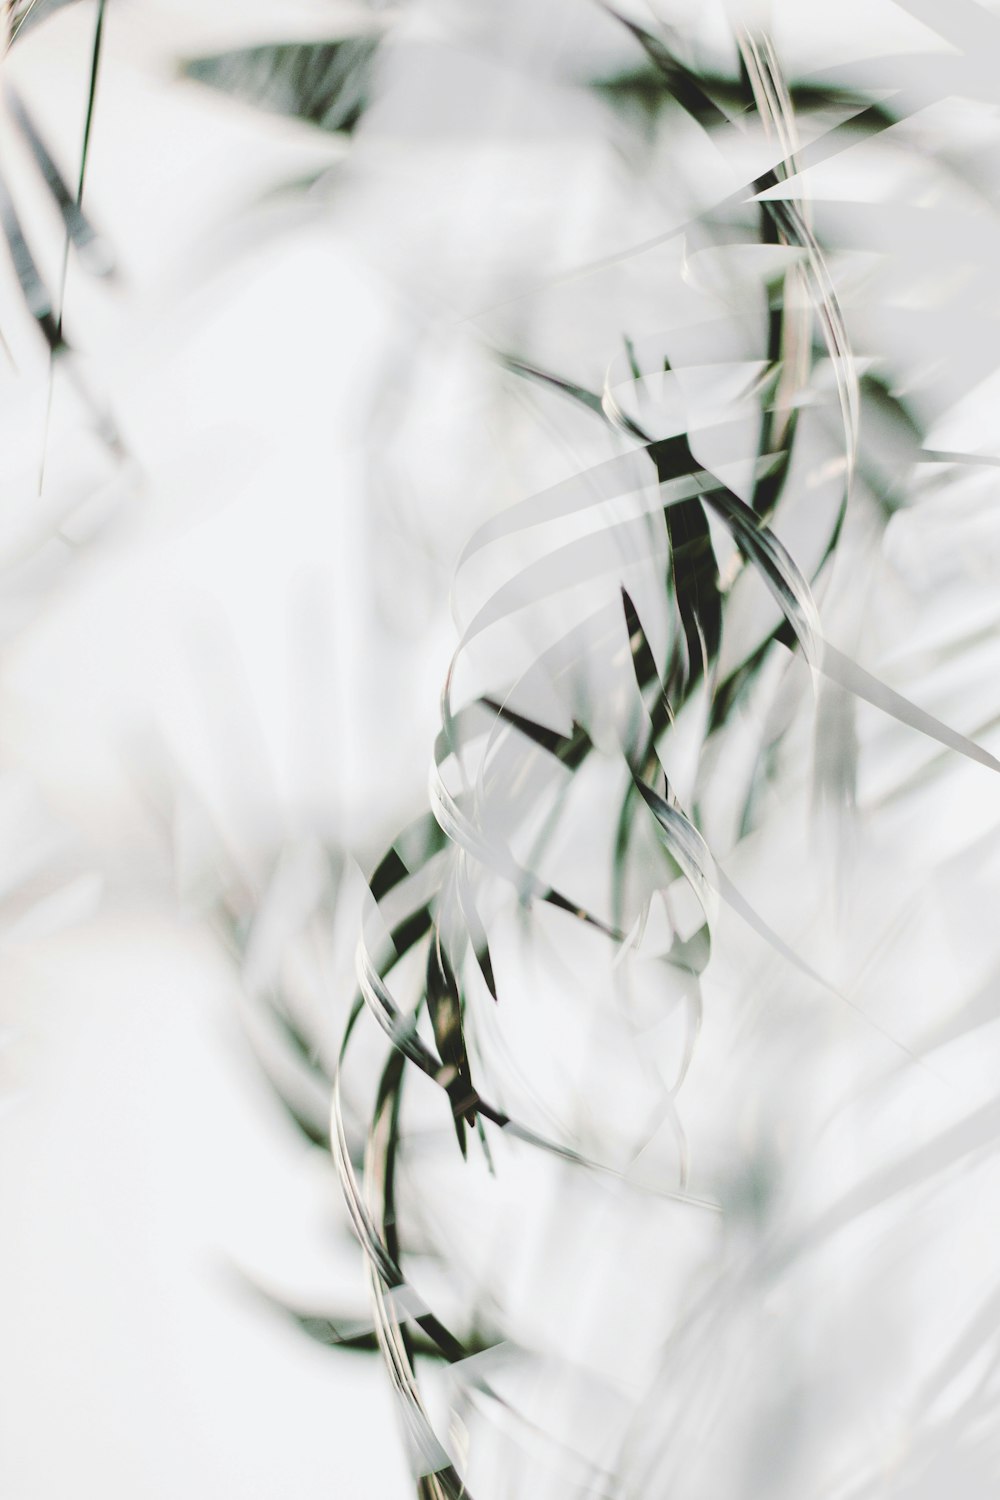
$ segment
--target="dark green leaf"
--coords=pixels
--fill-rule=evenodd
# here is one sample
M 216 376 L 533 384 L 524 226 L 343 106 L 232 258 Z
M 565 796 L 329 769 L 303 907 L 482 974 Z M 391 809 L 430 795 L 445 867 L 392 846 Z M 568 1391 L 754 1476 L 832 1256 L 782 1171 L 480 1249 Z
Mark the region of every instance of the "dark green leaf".
M 187 60 L 183 65 L 184 75 L 256 107 L 311 123 L 326 131 L 352 133 L 364 112 L 370 92 L 372 64 L 378 45 L 378 36 L 371 35 L 328 41 L 268 44 Z

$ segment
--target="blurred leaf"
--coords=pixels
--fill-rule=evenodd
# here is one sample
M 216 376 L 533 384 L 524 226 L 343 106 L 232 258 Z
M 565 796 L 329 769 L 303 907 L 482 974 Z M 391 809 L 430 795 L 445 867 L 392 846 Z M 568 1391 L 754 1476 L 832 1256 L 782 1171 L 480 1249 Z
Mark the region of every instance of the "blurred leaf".
M 60 321 L 54 309 L 51 295 L 41 276 L 34 256 L 25 237 L 16 207 L 4 181 L 0 177 L 0 226 L 25 304 L 41 331 L 50 349 L 55 354 L 66 348 Z
M 368 103 L 372 64 L 380 40 L 375 35 L 320 42 L 267 44 L 188 60 L 181 66 L 184 75 L 261 109 L 313 124 L 326 131 L 353 132 Z
M 655 112 L 658 104 L 672 98 L 704 127 L 727 123 L 727 116 L 706 89 L 706 80 L 689 69 L 672 54 L 662 39 L 619 13 L 612 6 L 605 4 L 604 9 L 627 29 L 639 44 L 649 61 L 648 67 L 628 71 L 604 82 L 593 85 L 613 100 L 639 106 L 647 115 Z M 737 102 L 745 109 L 747 99 L 740 93 Z
M 54 12 L 70 4 L 73 0 L 16 0 L 10 9 L 9 21 L 11 42 L 15 40 L 23 33 L 27 32 L 46 19 Z
M 106 242 L 98 236 L 82 206 L 80 189 L 73 193 L 52 156 L 33 118 L 19 95 L 9 85 L 6 92 L 8 105 L 63 220 L 67 235 L 77 251 L 84 269 L 96 276 L 108 276 L 113 268 L 112 252 Z M 80 179 L 84 175 L 90 133 L 88 124 L 81 156 Z

